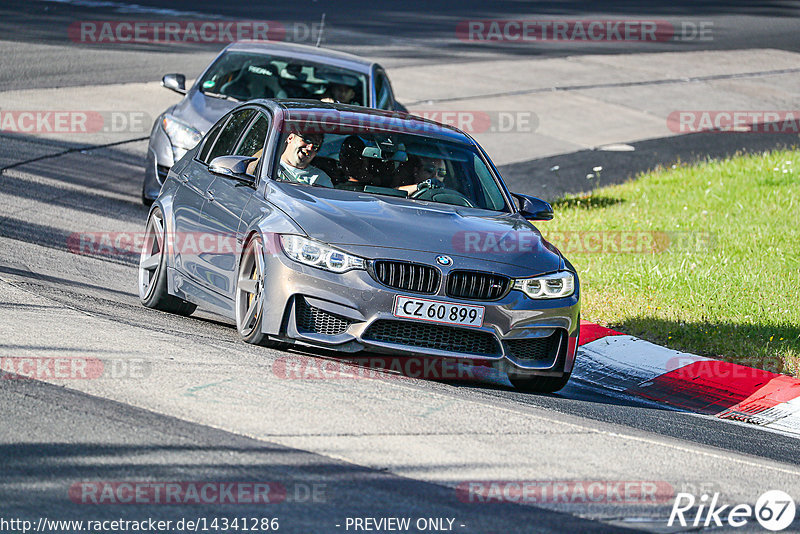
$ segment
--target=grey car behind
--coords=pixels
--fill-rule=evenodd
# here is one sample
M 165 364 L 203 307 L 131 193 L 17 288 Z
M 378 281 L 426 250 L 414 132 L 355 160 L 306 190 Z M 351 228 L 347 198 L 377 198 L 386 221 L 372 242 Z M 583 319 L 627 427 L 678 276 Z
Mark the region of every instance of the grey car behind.
M 188 89 L 185 85 L 186 79 L 183 74 L 167 74 L 162 80 L 162 85 L 184 95 L 183 99 L 157 117 L 151 130 L 146 160 L 142 197 L 143 204 L 149 205 L 158 195 L 169 168 L 197 143 L 213 124 L 226 113 L 243 101 L 258 98 L 320 98 L 326 95 L 325 88 L 335 83 L 352 85 L 356 88 L 353 104 L 388 110 L 405 111 L 404 107 L 396 101 L 390 81 L 384 69 L 377 63 L 354 55 L 328 49 L 292 43 L 254 41 L 233 43 L 224 49 Z M 272 83 L 253 87 L 246 78 L 268 80 Z M 215 69 L 231 79 L 214 80 Z M 231 64 L 230 72 L 225 70 L 226 61 Z

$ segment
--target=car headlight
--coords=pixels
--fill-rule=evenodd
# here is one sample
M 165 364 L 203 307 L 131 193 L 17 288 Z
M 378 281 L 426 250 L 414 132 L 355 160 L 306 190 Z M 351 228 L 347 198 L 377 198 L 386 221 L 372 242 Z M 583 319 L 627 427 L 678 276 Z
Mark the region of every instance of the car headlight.
M 552 299 L 566 297 L 572 295 L 574 291 L 575 278 L 572 272 L 565 271 L 555 273 L 531 278 L 515 279 L 513 289 L 522 291 L 529 297 L 533 299 Z
M 342 273 L 352 269 L 364 269 L 365 263 L 364 258 L 356 257 L 322 243 L 297 235 L 284 234 L 280 236 L 283 252 L 291 259 L 304 264 L 334 272 Z
M 165 114 L 162 120 L 162 126 L 168 137 L 172 145 L 176 160 L 183 156 L 187 150 L 193 149 L 202 138 L 202 134 L 198 130 L 184 122 L 169 114 Z

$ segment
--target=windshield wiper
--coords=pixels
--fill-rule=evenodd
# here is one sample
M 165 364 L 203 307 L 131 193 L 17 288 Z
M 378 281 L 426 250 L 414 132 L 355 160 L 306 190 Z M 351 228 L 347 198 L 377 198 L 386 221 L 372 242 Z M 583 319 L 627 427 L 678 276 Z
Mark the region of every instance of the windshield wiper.
M 203 94 L 211 97 L 238 102 L 240 101 L 240 100 L 230 95 L 227 95 L 220 93 L 205 91 L 201 91 Z

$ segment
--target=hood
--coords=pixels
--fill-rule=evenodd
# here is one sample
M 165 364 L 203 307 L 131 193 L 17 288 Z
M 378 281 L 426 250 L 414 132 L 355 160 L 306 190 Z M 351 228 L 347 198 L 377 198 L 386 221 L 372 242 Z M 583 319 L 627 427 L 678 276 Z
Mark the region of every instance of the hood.
M 176 105 L 171 113 L 179 119 L 194 127 L 204 134 L 226 113 L 241 103 L 232 101 L 206 96 L 198 90 L 192 89 L 183 100 Z
M 323 188 L 309 188 L 273 182 L 268 191 L 268 200 L 287 214 L 311 237 L 353 252 L 364 247 L 382 247 L 472 258 L 517 266 L 539 274 L 558 270 L 562 264 L 560 255 L 556 249 L 542 238 L 538 230 L 518 214 L 502 213 L 457 206 Z

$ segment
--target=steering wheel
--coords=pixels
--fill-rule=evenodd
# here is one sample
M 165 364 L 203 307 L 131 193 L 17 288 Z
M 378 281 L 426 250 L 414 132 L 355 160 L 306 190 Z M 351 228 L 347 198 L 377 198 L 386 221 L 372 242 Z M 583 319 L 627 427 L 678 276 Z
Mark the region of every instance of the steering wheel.
M 475 207 L 467 197 L 460 192 L 456 190 L 444 187 L 428 187 L 430 188 L 419 189 L 410 195 L 409 198 L 443 203 L 474 208 Z

